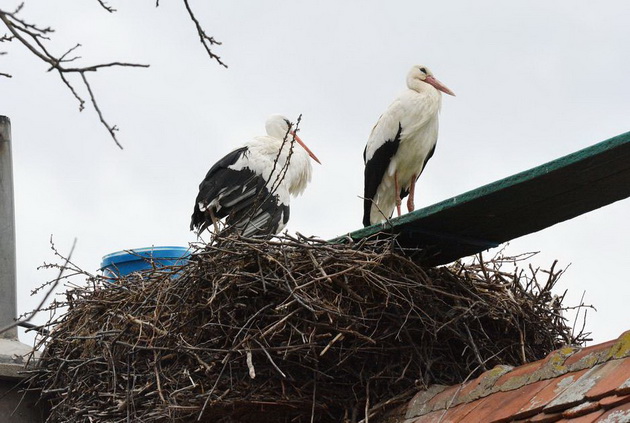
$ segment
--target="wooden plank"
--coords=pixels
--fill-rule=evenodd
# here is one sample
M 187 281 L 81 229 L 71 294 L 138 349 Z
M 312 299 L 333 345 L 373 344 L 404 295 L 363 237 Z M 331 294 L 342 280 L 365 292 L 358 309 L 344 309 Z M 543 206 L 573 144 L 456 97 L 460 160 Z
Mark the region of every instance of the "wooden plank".
M 403 248 L 424 250 L 423 259 L 430 265 L 444 264 L 465 256 L 471 255 L 518 237 L 535 232 L 630 196 L 630 131 L 555 160 L 394 219 L 382 224 L 361 229 L 331 241 L 341 242 L 348 237 L 357 240 L 367 237 L 398 234 L 398 241 Z

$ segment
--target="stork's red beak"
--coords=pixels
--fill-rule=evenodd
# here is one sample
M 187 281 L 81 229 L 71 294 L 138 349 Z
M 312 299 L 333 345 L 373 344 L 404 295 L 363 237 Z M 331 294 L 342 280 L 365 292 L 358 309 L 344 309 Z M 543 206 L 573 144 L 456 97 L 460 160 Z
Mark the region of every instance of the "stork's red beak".
M 289 132 L 295 139 L 304 149 L 309 155 L 310 157 L 318 163 L 321 164 L 319 160 L 315 155 L 304 143 L 297 135 L 294 131 Z
M 456 95 L 447 87 L 434 77 L 430 75 L 427 75 L 425 81 L 440 91 L 452 96 Z

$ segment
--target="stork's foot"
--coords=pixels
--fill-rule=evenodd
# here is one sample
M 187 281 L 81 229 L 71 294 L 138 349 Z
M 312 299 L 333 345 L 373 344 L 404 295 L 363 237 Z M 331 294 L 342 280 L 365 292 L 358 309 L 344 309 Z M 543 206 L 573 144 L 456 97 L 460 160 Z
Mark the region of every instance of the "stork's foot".
M 399 218 L 401 215 L 401 199 L 399 198 L 397 198 L 396 203 L 397 214 Z

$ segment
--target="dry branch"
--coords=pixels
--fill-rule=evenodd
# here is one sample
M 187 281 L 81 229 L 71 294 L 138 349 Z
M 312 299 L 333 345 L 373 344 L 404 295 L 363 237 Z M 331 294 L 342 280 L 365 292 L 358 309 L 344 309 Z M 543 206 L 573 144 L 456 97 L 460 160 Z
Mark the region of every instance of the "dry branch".
M 23 2 L 12 12 L 0 9 L 0 20 L 10 33 L 0 37 L 0 42 L 11 42 L 15 40 L 39 59 L 50 66 L 48 71 L 56 71 L 64 85 L 68 88 L 79 104 L 79 111 L 84 110 L 85 99 L 80 95 L 73 79 L 74 75 L 78 75 L 79 84 L 86 90 L 90 101 L 102 124 L 106 129 L 118 147 L 123 149 L 116 136 L 118 129 L 116 125 L 109 124 L 99 106 L 90 81 L 88 74 L 105 68 L 116 67 L 150 67 L 146 64 L 114 62 L 72 67 L 67 65 L 81 58 L 77 56 L 67 57 L 82 45 L 77 44 L 62 54 L 55 54 L 49 49 L 50 37 L 55 31 L 51 28 L 29 23 L 18 16 L 24 6 Z M 227 68 L 226 64 L 221 61 L 220 57 L 212 52 L 211 45 L 222 45 L 212 37 L 207 35 L 203 27 L 190 7 L 188 0 L 184 0 L 184 5 L 199 35 L 200 41 L 210 58 L 217 61 L 220 65 Z M 97 0 L 100 7 L 109 13 L 113 13 L 117 11 L 103 0 Z M 11 78 L 10 74 L 0 71 L 0 76 Z M 7 54 L 1 50 L 0 55 Z

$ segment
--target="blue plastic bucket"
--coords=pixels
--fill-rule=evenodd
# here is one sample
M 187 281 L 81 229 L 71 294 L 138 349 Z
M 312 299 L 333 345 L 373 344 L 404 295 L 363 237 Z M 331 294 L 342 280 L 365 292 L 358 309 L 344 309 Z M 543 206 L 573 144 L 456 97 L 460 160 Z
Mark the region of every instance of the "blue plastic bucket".
M 188 247 L 168 246 L 161 246 L 157 247 L 149 247 L 115 252 L 104 256 L 101 265 L 101 269 L 106 277 L 116 278 L 127 275 L 133 272 L 174 265 L 182 265 L 186 263 L 191 254 Z

